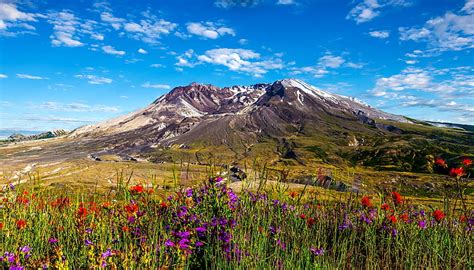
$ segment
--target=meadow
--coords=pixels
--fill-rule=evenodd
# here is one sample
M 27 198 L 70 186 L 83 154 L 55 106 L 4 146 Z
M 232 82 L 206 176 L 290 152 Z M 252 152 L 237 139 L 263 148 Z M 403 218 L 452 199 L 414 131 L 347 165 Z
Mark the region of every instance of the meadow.
M 462 195 L 446 198 L 442 208 L 428 208 L 412 203 L 397 191 L 381 194 L 351 194 L 338 201 L 320 200 L 317 195 L 304 191 L 284 191 L 271 194 L 260 189 L 252 191 L 242 189 L 237 195 L 222 177 L 210 178 L 190 187 L 158 193 L 150 186 L 141 184 L 131 185 L 124 179 L 118 182 L 114 192 L 67 195 L 51 189 L 26 189 L 21 186 L 5 186 L 4 197 L 0 205 L 0 267 L 8 269 L 83 269 L 87 268 L 122 269 L 322 269 L 345 268 L 385 269 L 416 268 L 447 269 L 471 269 L 473 265 L 473 243 L 472 230 L 474 223 L 472 207 L 466 206 Z M 462 183 L 463 169 L 451 170 L 453 183 Z

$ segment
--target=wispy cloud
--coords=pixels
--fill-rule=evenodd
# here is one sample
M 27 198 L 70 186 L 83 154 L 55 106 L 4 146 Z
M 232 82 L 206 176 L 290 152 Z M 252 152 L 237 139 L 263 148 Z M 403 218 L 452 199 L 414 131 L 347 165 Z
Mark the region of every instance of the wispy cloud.
M 49 78 L 39 76 L 35 76 L 27 74 L 16 74 L 17 78 L 23 79 L 38 80 L 45 80 Z
M 32 22 L 36 22 L 37 20 L 36 18 L 42 16 L 40 14 L 36 14 L 25 12 L 19 10 L 16 3 L 9 3 L 5 2 L 0 4 L 0 35 L 14 35 L 16 34 L 10 31 L 13 28 L 21 28 L 29 30 L 35 30 L 35 27 L 28 23 Z
M 369 34 L 372 38 L 373 37 L 381 39 L 385 39 L 389 37 L 390 36 L 390 32 L 388 31 L 373 31 L 369 32 Z
M 159 43 L 159 39 L 164 35 L 170 34 L 177 26 L 177 24 L 157 17 L 149 12 L 142 12 L 143 19 L 138 22 L 131 21 L 124 24 L 124 28 L 127 33 L 134 39 L 141 40 L 146 43 L 155 44 Z
M 98 105 L 91 105 L 83 103 L 76 102 L 72 103 L 64 103 L 58 102 L 51 101 L 47 102 L 44 102 L 38 105 L 32 105 L 32 107 L 42 109 L 55 111 L 59 111 L 82 112 L 119 112 L 120 110 L 119 108 L 114 106 Z
M 202 36 L 200 37 L 211 39 L 216 39 L 224 35 L 228 35 L 235 36 L 235 31 L 232 29 L 228 27 L 218 24 L 211 22 L 190 22 L 192 23 L 188 23 L 186 28 L 188 32 L 189 33 L 193 35 Z
M 171 86 L 170 86 L 166 84 L 153 84 L 149 82 L 146 82 L 140 86 L 143 86 L 141 87 L 148 88 L 161 89 L 166 90 L 171 89 Z
M 0 79 L 4 79 L 9 77 L 8 76 L 4 74 L 0 74 Z
M 252 7 L 257 5 L 264 1 L 262 0 L 216 0 L 214 3 L 215 6 L 220 8 L 227 9 L 235 7 Z
M 306 73 L 311 74 L 316 78 L 320 78 L 331 72 L 331 70 L 335 70 L 344 67 L 348 68 L 359 69 L 363 67 L 363 63 L 356 63 L 348 61 L 341 55 L 336 55 L 328 53 L 323 56 L 319 58 L 315 66 L 295 67 L 291 68 L 292 74 L 297 75 L 302 73 Z
M 456 51 L 474 48 L 474 9 L 472 1 L 467 1 L 463 8 L 458 13 L 448 12 L 441 16 L 429 20 L 421 27 L 399 27 L 400 37 L 401 41 L 408 41 L 423 42 L 427 44 L 428 48 L 440 52 L 453 50 Z
M 284 67 L 283 61 L 278 58 L 262 60 L 260 54 L 253 51 L 254 50 L 240 49 L 220 48 L 206 51 L 203 55 L 198 55 L 198 60 L 204 63 L 209 63 L 217 65 L 222 65 L 226 67 L 230 70 L 250 74 L 256 77 L 260 77 L 265 74 L 270 70 L 281 69 Z
M 137 50 L 138 53 L 143 54 L 149 54 L 147 53 L 149 52 L 144 49 L 141 48 Z
M 102 49 L 106 54 L 117 55 L 122 56 L 126 54 L 126 52 L 125 51 L 117 50 L 113 47 L 108 45 L 107 46 L 103 46 Z
M 380 15 L 383 9 L 410 6 L 412 1 L 404 0 L 364 0 L 360 1 L 355 1 L 359 3 L 349 11 L 345 19 L 354 20 L 358 24 L 367 22 L 372 20 Z
M 74 76 L 77 78 L 83 79 L 87 79 L 89 84 L 94 84 L 96 85 L 101 84 L 109 84 L 113 82 L 113 80 L 109 78 L 96 76 L 95 75 L 85 74 L 79 74 Z

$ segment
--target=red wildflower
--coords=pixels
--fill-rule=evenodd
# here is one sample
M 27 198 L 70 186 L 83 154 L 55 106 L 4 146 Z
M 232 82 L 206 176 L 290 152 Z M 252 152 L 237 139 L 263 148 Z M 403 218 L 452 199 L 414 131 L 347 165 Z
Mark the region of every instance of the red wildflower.
M 457 168 L 452 168 L 450 171 L 450 175 L 454 177 L 460 177 L 464 175 L 465 173 L 463 168 L 461 167 Z
M 436 221 L 440 222 L 445 216 L 445 214 L 440 210 L 435 210 L 433 213 L 433 217 L 434 217 Z
M 464 215 L 462 215 L 459 217 L 459 221 L 461 222 L 465 222 L 467 219 L 468 218 Z
M 464 166 L 468 166 L 472 165 L 472 160 L 470 159 L 463 159 L 462 163 Z
M 397 222 L 397 218 L 396 217 L 392 215 L 393 216 L 389 216 L 388 218 L 392 223 L 396 223 Z
M 400 215 L 400 219 L 404 221 L 404 222 L 408 222 L 409 218 L 409 215 L 406 213 L 404 213 Z
M 311 226 L 315 224 L 316 222 L 314 218 L 311 217 L 307 219 L 307 222 L 308 226 Z
M 437 158 L 435 161 L 435 164 L 442 167 L 447 168 L 447 164 L 445 160 L 441 158 Z
M 143 193 L 144 191 L 144 189 L 142 185 L 137 185 L 130 187 L 130 191 L 133 193 Z
M 27 226 L 27 222 L 25 220 L 21 219 L 20 219 L 16 221 L 16 225 L 19 230 L 20 228 L 20 230 L 25 228 Z
M 82 219 L 87 217 L 87 209 L 85 207 L 81 206 L 80 206 L 77 211 L 76 213 L 78 218 Z
M 381 205 L 381 209 L 385 211 L 386 211 L 390 210 L 390 206 L 386 203 L 385 203 Z
M 372 207 L 372 203 L 369 197 L 368 196 L 364 196 L 361 201 L 362 206 L 366 207 L 367 208 Z
M 397 192 L 393 191 L 395 192 L 391 192 L 392 199 L 395 205 L 399 205 L 402 204 L 403 200 L 402 196 Z
M 302 219 L 306 219 L 306 215 L 302 213 L 301 215 L 300 213 L 300 218 Z
M 23 196 L 19 196 L 16 198 L 16 202 L 20 204 L 24 204 L 25 205 L 29 203 L 29 199 Z
M 4 226 L 4 224 L 0 222 L 0 230 L 2 230 Z
M 159 202 L 161 203 L 159 204 L 161 208 L 167 208 L 168 206 L 168 205 L 165 201 L 161 201 L 163 202 Z
M 133 203 L 132 204 L 125 206 L 125 210 L 130 214 L 132 214 L 138 212 L 139 208 L 139 206 L 137 204 Z
M 149 188 L 147 191 L 148 194 L 153 194 L 154 193 L 154 189 L 153 188 Z
M 51 205 L 52 207 L 62 209 L 66 207 L 69 207 L 70 203 L 70 199 L 66 197 L 67 198 L 57 198 L 55 201 L 51 202 Z
M 122 229 L 123 232 L 129 232 L 130 230 L 131 229 L 127 226 L 123 226 Z
M 293 191 L 292 192 L 291 191 L 289 195 L 291 198 L 295 198 L 298 194 L 297 192 Z

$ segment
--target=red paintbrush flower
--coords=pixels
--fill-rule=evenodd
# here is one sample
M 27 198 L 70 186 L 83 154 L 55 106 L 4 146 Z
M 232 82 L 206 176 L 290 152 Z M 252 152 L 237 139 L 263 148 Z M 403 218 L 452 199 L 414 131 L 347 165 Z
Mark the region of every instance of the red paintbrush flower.
M 161 201 L 163 202 L 159 202 L 161 203 L 159 204 L 161 208 L 167 208 L 168 206 L 168 205 L 165 201 Z
M 385 203 L 381 205 L 381 209 L 385 211 L 386 211 L 390 210 L 390 206 L 386 203 Z
M 391 192 L 392 199 L 395 205 L 399 205 L 402 204 L 403 200 L 402 196 L 397 192 L 393 191 L 395 192 Z
M 454 177 L 460 177 L 464 175 L 465 173 L 463 168 L 461 167 L 457 168 L 452 168 L 450 171 L 450 175 Z
M 372 207 L 372 203 L 369 197 L 368 196 L 364 196 L 361 201 L 362 206 L 366 207 L 367 208 Z
M 435 161 L 435 164 L 442 167 L 447 168 L 447 165 L 445 160 L 441 158 L 437 158 Z
M 297 192 L 293 191 L 289 193 L 289 196 L 294 199 L 298 194 Z
M 395 224 L 397 222 L 397 218 L 396 217 L 392 215 L 393 216 L 389 216 L 388 218 L 391 222 Z
M 400 219 L 404 221 L 404 222 L 408 222 L 409 218 L 409 215 L 406 213 L 404 213 L 400 215 Z
M 302 219 L 306 219 L 306 215 L 302 213 L 301 215 L 300 213 L 300 218 Z
M 311 226 L 315 224 L 316 222 L 314 218 L 311 217 L 307 219 L 307 222 L 308 226 Z
M 133 193 L 143 193 L 144 191 L 144 189 L 142 185 L 137 185 L 130 187 L 130 191 Z
M 85 207 L 81 206 L 80 206 L 77 211 L 76 214 L 78 218 L 83 219 L 87 217 L 87 209 Z
M 20 219 L 16 221 L 16 224 L 17 228 L 21 230 L 22 229 L 26 228 L 27 224 L 27 223 L 24 219 Z
M 472 165 L 472 160 L 470 159 L 465 158 L 467 159 L 463 159 L 462 163 L 464 166 L 468 166 Z
M 125 210 L 130 214 L 134 214 L 134 213 L 138 212 L 139 208 L 140 207 L 136 204 L 135 203 L 131 203 L 130 205 L 125 206 Z
M 0 222 L 0 230 L 2 230 L 4 226 L 4 224 Z
M 445 214 L 440 210 L 435 210 L 433 213 L 433 217 L 434 217 L 436 221 L 440 222 L 443 218 L 444 220 Z

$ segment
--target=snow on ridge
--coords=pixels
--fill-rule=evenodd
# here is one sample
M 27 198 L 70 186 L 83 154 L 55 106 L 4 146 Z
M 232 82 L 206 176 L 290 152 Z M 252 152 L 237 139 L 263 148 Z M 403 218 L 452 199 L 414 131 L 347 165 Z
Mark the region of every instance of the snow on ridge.
M 285 79 L 280 81 L 283 86 L 286 87 L 294 87 L 299 89 L 306 93 L 311 95 L 315 97 L 322 97 L 326 99 L 332 100 L 333 102 L 337 103 L 338 100 L 337 97 L 327 92 L 321 90 L 317 88 L 302 81 L 295 79 Z

